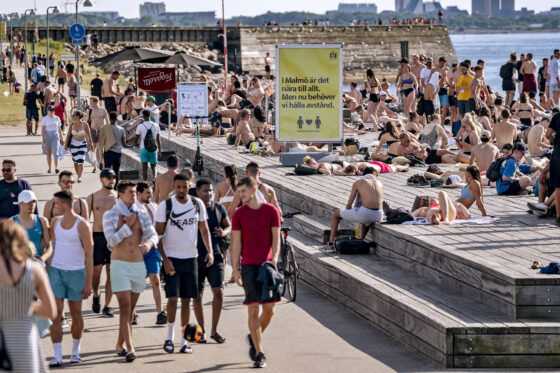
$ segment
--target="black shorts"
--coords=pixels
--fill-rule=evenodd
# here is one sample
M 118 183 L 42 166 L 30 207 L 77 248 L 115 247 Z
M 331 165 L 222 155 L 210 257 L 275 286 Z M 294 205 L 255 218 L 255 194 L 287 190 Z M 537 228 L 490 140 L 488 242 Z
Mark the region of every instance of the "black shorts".
M 468 99 L 469 109 L 469 111 L 474 111 L 478 116 L 479 109 L 476 109 L 476 104 L 475 100 L 472 97 Z M 477 100 L 479 104 L 479 108 L 481 107 L 480 102 L 480 100 Z
M 197 298 L 198 292 L 198 281 L 197 258 L 181 259 L 169 257 L 174 267 L 175 274 L 171 276 L 164 272 L 165 287 L 164 287 L 167 298 L 173 298 L 177 297 L 184 298 Z
M 58 78 L 58 84 L 61 85 L 65 84 L 65 78 Z
M 271 70 L 271 69 L 270 65 L 265 65 L 265 72 L 270 72 Z
M 423 111 L 426 116 L 433 115 L 435 112 L 433 101 L 428 100 L 424 100 L 424 106 Z
M 369 97 L 369 101 L 376 103 L 380 102 L 380 95 L 376 93 L 370 93 Z
M 94 266 L 102 265 L 106 264 L 110 264 L 111 251 L 108 249 L 107 242 L 106 238 L 103 232 L 93 232 L 94 249 L 93 254 L 93 262 Z
M 115 97 L 104 97 L 103 99 L 105 104 L 105 108 L 108 114 L 109 113 L 113 111 L 117 111 L 117 106 Z
M 408 89 L 403 89 L 402 92 L 404 96 L 408 97 L 410 93 L 412 93 L 414 90 L 414 88 L 406 88 Z
M 224 281 L 225 273 L 224 262 L 223 257 L 221 253 L 214 253 L 214 261 L 212 266 L 207 267 L 205 261 L 205 256 L 198 256 L 198 291 L 201 292 L 204 290 L 205 281 L 207 278 L 211 288 L 224 288 Z
M 442 157 L 437 155 L 437 150 L 435 149 L 428 151 L 428 155 L 426 159 L 425 163 L 428 164 L 442 163 Z
M 257 281 L 258 276 L 261 265 L 242 265 L 241 272 L 243 286 L 245 293 L 245 299 L 243 304 L 247 305 L 255 303 L 271 303 L 279 301 L 281 297 L 279 293 L 274 294 L 271 301 L 267 302 L 261 302 L 262 288 L 262 284 Z
M 242 99 L 242 100 L 239 104 L 240 108 L 243 109 L 247 108 L 252 109 L 254 109 L 254 107 L 252 103 L 250 101 L 246 99 Z
M 455 95 L 451 96 L 449 96 L 449 105 L 450 107 L 454 106 L 458 106 L 458 103 L 457 96 Z
M 499 195 L 517 195 L 522 189 L 518 180 L 515 181 L 511 182 L 508 189 Z
M 422 95 L 421 98 L 418 100 L 417 105 L 416 111 L 419 116 L 423 116 L 425 111 L 425 103 L 426 101 Z

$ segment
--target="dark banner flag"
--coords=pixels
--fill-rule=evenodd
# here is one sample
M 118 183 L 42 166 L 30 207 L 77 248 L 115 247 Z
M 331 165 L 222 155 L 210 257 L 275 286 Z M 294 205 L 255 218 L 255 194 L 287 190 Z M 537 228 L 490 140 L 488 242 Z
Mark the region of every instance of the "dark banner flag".
M 146 91 L 170 91 L 176 89 L 176 83 L 175 68 L 138 68 L 138 89 Z

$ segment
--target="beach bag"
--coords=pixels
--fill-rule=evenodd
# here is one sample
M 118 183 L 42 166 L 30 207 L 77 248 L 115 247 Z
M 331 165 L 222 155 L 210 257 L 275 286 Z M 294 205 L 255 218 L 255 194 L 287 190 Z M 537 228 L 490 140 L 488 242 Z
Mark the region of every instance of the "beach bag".
M 226 136 L 226 139 L 227 145 L 235 145 L 236 138 L 236 134 L 232 133 L 228 133 Z
M 372 245 L 372 243 L 352 237 L 348 237 L 346 238 L 341 238 L 336 240 L 335 245 L 335 249 L 338 254 L 349 255 L 370 254 Z
M 144 124 L 144 126 L 147 130 L 147 132 L 144 138 L 143 143 L 145 149 L 149 152 L 155 152 L 157 149 L 157 147 L 153 133 L 151 128 L 147 128 Z
M 68 151 L 61 145 L 59 145 L 58 148 L 57 159 L 59 160 L 63 160 L 66 155 L 67 155 Z
M 295 175 L 313 175 L 318 174 L 318 170 L 315 168 L 305 164 L 296 164 L 294 171 Z
M 503 163 L 507 158 L 505 157 L 500 157 L 500 158 L 492 162 L 489 167 L 486 173 L 486 178 L 491 181 L 494 182 L 498 181 L 501 177 L 502 176 L 500 170 L 501 167 Z
M 96 162 L 97 163 L 95 151 L 88 151 L 85 156 L 85 161 L 89 163 L 94 166 L 96 166 Z
M 414 218 L 410 211 L 406 210 L 403 208 L 399 208 L 395 209 L 391 209 L 387 212 L 386 217 L 387 223 L 390 224 L 402 224 L 403 222 L 410 221 L 414 220 Z

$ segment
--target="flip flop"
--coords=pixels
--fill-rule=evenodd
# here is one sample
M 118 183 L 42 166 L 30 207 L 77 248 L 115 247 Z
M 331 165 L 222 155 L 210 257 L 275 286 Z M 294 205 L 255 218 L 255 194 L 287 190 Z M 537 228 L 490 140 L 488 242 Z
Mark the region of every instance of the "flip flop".
M 215 335 L 211 336 L 211 339 L 215 340 L 217 343 L 221 344 L 225 342 L 226 340 L 218 331 Z
M 133 351 L 126 353 L 126 359 L 125 357 L 126 362 L 133 362 L 136 358 L 136 356 L 134 352 Z
M 207 342 L 206 334 L 204 333 L 203 333 L 200 340 L 196 342 L 199 344 L 206 344 Z
M 123 348 L 122 350 L 117 350 L 116 352 L 117 356 L 124 357 L 128 356 L 127 355 L 127 350 Z
M 62 361 L 57 359 L 52 359 L 49 364 L 49 368 L 57 368 L 62 366 Z

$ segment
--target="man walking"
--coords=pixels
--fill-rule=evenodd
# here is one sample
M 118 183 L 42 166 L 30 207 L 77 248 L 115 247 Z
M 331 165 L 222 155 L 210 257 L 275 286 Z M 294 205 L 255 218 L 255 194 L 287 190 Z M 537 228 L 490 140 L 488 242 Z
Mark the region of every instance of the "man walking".
M 189 196 L 190 181 L 185 174 L 179 174 L 174 177 L 175 196 L 168 198 L 158 206 L 156 214 L 156 230 L 159 235 L 165 234 L 158 249 L 163 259 L 166 296 L 168 300 L 167 305 L 167 334 L 163 348 L 166 353 L 174 353 L 174 331 L 178 297 L 181 297 L 181 325 L 186 325 L 188 313 L 190 312 L 190 299 L 197 298 L 198 290 L 197 247 L 198 231 L 200 231 L 205 247 L 211 247 L 211 237 L 208 229 L 205 205 L 197 198 Z M 193 353 L 192 349 L 183 337 L 181 343 L 180 353 Z M 209 250 L 204 260 L 207 267 L 211 267 L 213 263 L 213 252 Z
M 225 339 L 217 330 L 219 320 L 222 308 L 223 300 L 224 277 L 225 273 L 224 259 L 220 247 L 220 240 L 223 240 L 229 236 L 231 229 L 229 220 L 226 209 L 220 204 L 213 201 L 213 189 L 212 182 L 208 179 L 202 178 L 197 181 L 196 186 L 197 195 L 205 205 L 208 219 L 207 221 L 211 237 L 211 250 L 213 251 L 214 261 L 211 267 L 206 267 L 203 259 L 209 250 L 204 244 L 200 232 L 197 243 L 198 255 L 198 296 L 194 301 L 194 311 L 198 324 L 202 329 L 204 334 L 201 343 L 206 342 L 206 334 L 202 301 L 205 282 L 206 278 L 210 284 L 213 295 L 212 308 L 212 324 L 210 337 L 218 343 L 224 343 Z
M 118 116 L 116 112 L 109 112 L 109 119 L 110 125 L 106 125 L 101 128 L 99 134 L 99 151 L 100 157 L 103 161 L 105 169 L 106 167 L 114 170 L 116 177 L 116 183 L 118 183 L 118 178 L 121 164 L 122 150 L 126 143 L 126 139 L 125 130 L 116 123 Z
M 139 297 L 145 286 L 146 269 L 142 255 L 149 252 L 158 242 L 158 238 L 148 213 L 139 210 L 135 204 L 136 198 L 136 185 L 129 181 L 120 181 L 117 187 L 118 193 L 117 203 L 103 215 L 103 230 L 109 247 L 112 251 L 111 256 L 111 287 L 117 298 L 119 305 L 120 316 L 119 323 L 119 332 L 116 347 L 117 353 L 121 356 L 125 356 L 126 362 L 133 362 L 136 358 L 135 352 L 132 342 L 131 319 L 135 311 L 135 307 Z
M 54 352 L 54 359 L 49 363 L 50 368 L 62 366 L 62 319 L 64 299 L 68 299 L 69 308 L 72 320 L 71 331 L 73 342 L 71 363 L 81 363 L 80 348 L 83 336 L 84 326 L 82 315 L 82 300 L 90 297 L 93 267 L 92 258 L 93 244 L 92 233 L 88 223 L 74 212 L 73 207 L 74 198 L 70 191 L 60 191 L 54 194 L 56 208 L 63 214 L 55 220 L 51 227 L 51 235 L 55 243 L 54 253 L 49 271 L 49 279 L 55 297 L 57 308 L 57 314 L 50 329 Z
M 152 247 L 149 252 L 143 255 L 143 257 L 147 272 L 151 285 L 157 313 L 156 324 L 159 325 L 165 325 L 167 322 L 167 316 L 162 307 L 160 273 L 162 263 L 162 259 L 156 247 Z M 142 181 L 137 184 L 137 199 L 136 204 L 139 209 L 147 212 L 154 226 L 155 226 L 155 219 L 157 208 L 157 204 L 151 202 L 153 195 L 151 184 Z M 133 319 L 133 323 L 137 318 L 136 314 Z
M 64 170 L 59 173 L 58 178 L 58 184 L 61 191 L 73 191 L 73 186 L 75 182 L 74 177 L 72 172 L 68 170 Z M 55 203 L 55 198 L 52 199 L 46 202 L 44 206 L 43 215 L 48 221 L 50 224 L 55 217 L 62 215 L 62 212 L 57 210 Z M 73 207 L 74 212 L 78 215 L 82 217 L 87 220 L 89 219 L 88 208 L 86 201 L 79 197 L 74 196 Z
M 120 95 L 114 91 L 113 87 L 114 83 L 118 78 L 120 74 L 118 71 L 114 71 L 111 76 L 104 80 L 102 86 L 102 94 L 103 100 L 105 104 L 105 110 L 108 112 L 117 111 L 117 103 L 116 98 Z
M 99 100 L 95 95 L 90 98 L 90 106 L 88 117 L 88 122 L 90 126 L 92 145 L 93 150 L 98 153 L 100 162 L 103 162 L 102 154 L 100 150 L 99 143 L 99 134 L 102 127 L 106 124 L 110 123 L 107 111 L 103 108 L 99 107 Z M 103 166 L 101 163 L 100 167 L 102 170 Z M 94 168 L 93 173 L 96 169 L 94 164 Z
M 156 168 L 158 161 L 158 152 L 161 152 L 161 147 L 159 135 L 160 131 L 159 126 L 150 120 L 151 111 L 147 110 L 142 111 L 143 122 L 139 124 L 136 129 L 136 133 L 133 139 L 133 142 L 140 137 L 140 155 L 142 166 L 142 172 L 143 180 L 147 182 L 148 163 L 150 163 L 153 177 L 155 180 L 156 174 Z
M 3 178 L 0 182 L 0 218 L 9 218 L 19 213 L 18 200 L 18 195 L 24 190 L 31 190 L 31 186 L 25 179 L 16 177 L 16 164 L 14 160 L 6 159 L 2 163 L 2 174 Z
M 104 306 L 102 312 L 106 317 L 113 317 L 109 307 L 112 296 L 110 264 L 111 262 L 111 253 L 108 247 L 107 241 L 103 226 L 103 215 L 108 211 L 117 203 L 117 194 L 114 190 L 116 179 L 116 174 L 110 169 L 103 169 L 100 173 L 100 177 L 101 189 L 91 194 L 87 197 L 87 201 L 89 212 L 88 219 L 93 213 L 93 239 L 94 243 L 93 258 L 93 278 L 92 282 L 93 288 L 93 295 L 92 310 L 95 314 L 100 312 L 100 280 L 103 267 L 105 264 L 106 276 Z
M 39 108 L 37 103 L 39 102 L 39 106 L 42 104 L 37 86 L 34 82 L 31 86 L 29 91 L 25 92 L 24 97 L 23 103 L 26 108 L 26 125 L 27 131 L 26 136 L 37 135 L 37 133 L 39 122 Z M 35 121 L 35 125 L 33 127 L 33 121 Z
M 179 161 L 178 157 L 174 153 L 167 158 L 167 171 L 164 173 L 157 176 L 155 182 L 155 202 L 159 203 L 164 200 L 170 195 L 174 188 L 174 178 L 178 173 L 177 171 L 179 167 Z
M 234 212 L 232 220 L 232 251 L 231 255 L 233 272 L 233 277 L 236 283 L 244 288 L 245 296 L 244 304 L 248 306 L 248 320 L 250 332 L 247 336 L 247 340 L 250 346 L 249 354 L 256 368 L 264 368 L 266 364 L 262 340 L 262 335 L 272 319 L 274 303 L 280 300 L 280 295 L 277 291 L 267 300 L 261 298 L 262 294 L 262 284 L 257 279 L 261 265 L 265 262 L 269 262 L 276 266 L 280 248 L 280 234 L 281 220 L 279 212 L 273 205 L 262 202 L 257 195 L 258 186 L 255 178 L 244 178 L 239 182 L 238 188 L 243 205 Z M 262 312 L 259 317 L 259 310 L 262 303 Z M 238 270 L 241 263 L 241 272 Z

